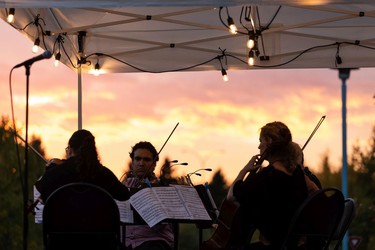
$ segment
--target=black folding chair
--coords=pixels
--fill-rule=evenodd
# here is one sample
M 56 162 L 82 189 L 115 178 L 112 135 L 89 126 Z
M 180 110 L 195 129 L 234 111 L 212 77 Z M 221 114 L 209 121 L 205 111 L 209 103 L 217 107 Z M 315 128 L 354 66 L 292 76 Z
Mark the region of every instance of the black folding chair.
M 316 192 L 307 198 L 296 211 L 292 219 L 284 241 L 281 247 L 282 250 L 296 249 L 295 245 L 304 244 L 304 249 L 312 250 L 328 249 L 331 242 L 336 231 L 343 213 L 344 207 L 344 198 L 342 192 L 335 188 L 325 188 Z
M 339 249 L 339 248 L 344 237 L 349 227 L 355 216 L 356 210 L 355 206 L 355 202 L 352 198 L 348 198 L 346 199 L 345 200 L 345 205 L 343 215 L 340 221 L 336 231 L 334 235 L 333 236 L 333 240 L 337 242 L 336 243 L 334 249 L 335 250 Z
M 43 212 L 43 237 L 44 245 L 46 250 L 74 249 L 107 250 L 120 249 L 120 219 L 118 207 L 109 193 L 100 187 L 86 183 L 70 183 L 54 191 L 46 201 Z

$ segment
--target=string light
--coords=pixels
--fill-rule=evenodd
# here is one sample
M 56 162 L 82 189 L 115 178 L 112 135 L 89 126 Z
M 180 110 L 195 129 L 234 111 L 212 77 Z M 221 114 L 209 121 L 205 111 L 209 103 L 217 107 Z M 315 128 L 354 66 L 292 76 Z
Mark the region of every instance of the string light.
M 138 71 L 152 73 L 160 73 L 173 72 L 187 70 L 209 63 L 216 59 L 222 60 L 228 56 L 242 62 L 242 63 L 261 68 L 274 68 L 286 65 L 296 60 L 304 54 L 314 50 L 335 46 L 337 49 L 335 59 L 336 67 L 343 63 L 340 54 L 340 45 L 343 44 L 351 45 L 361 47 L 366 49 L 375 50 L 375 47 L 372 47 L 361 45 L 359 40 L 357 40 L 353 43 L 349 42 L 337 42 L 324 45 L 314 46 L 306 49 L 302 51 L 294 57 L 286 61 L 277 64 L 255 65 L 255 56 L 259 58 L 260 57 L 260 61 L 269 61 L 270 57 L 265 55 L 262 35 L 261 32 L 269 27 L 272 21 L 264 28 L 260 30 L 254 30 L 252 31 L 248 29 L 246 33 L 238 31 L 241 34 L 249 36 L 250 41 L 250 34 L 254 36 L 254 47 L 250 50 L 246 61 L 234 55 L 223 53 L 226 51 L 220 49 L 222 54 L 202 62 L 182 68 L 174 69 L 168 69 L 157 71 L 152 71 L 140 68 L 127 62 L 108 54 L 98 53 L 94 53 L 78 60 L 77 64 L 73 63 L 65 50 L 62 42 L 59 42 L 59 51 L 55 56 L 55 60 L 61 59 L 60 44 L 67 57 L 67 59 L 73 68 L 79 68 L 83 64 L 91 65 L 91 62 L 86 59 L 94 55 L 107 57 L 124 64 Z M 33 21 L 29 23 L 20 30 L 25 30 L 29 25 L 34 24 L 37 28 L 38 34 L 33 47 L 33 52 L 36 53 L 40 44 L 40 36 L 42 36 L 45 49 L 48 49 L 44 41 L 44 36 L 51 36 L 51 32 L 49 31 L 44 32 L 42 26 L 38 23 L 42 20 L 45 26 L 44 20 L 40 18 L 39 13 Z M 89 74 L 99 75 L 105 72 L 100 67 L 99 62 L 97 62 L 94 68 L 89 70 Z M 226 71 L 221 64 L 221 71 L 224 81 L 228 81 L 229 79 Z M 261 37 L 263 51 L 264 55 L 261 56 L 258 46 L 258 38 Z M 228 15 L 228 22 L 232 24 L 233 19 Z M 224 26 L 228 27 L 223 21 L 219 13 L 220 20 Z M 83 46 L 81 46 L 80 51 L 83 51 Z M 220 7 L 220 11 L 225 7 Z M 66 33 L 62 33 L 62 35 L 66 35 Z M 55 62 L 55 64 L 59 64 L 59 62 Z M 80 45 L 83 45 L 82 40 Z M 53 50 L 55 52 L 55 46 Z
M 237 28 L 235 24 L 234 23 L 233 18 L 229 15 L 229 11 L 227 7 L 226 6 L 227 16 L 228 16 L 227 21 L 229 29 L 232 34 L 237 34 Z
M 221 71 L 223 79 L 224 82 L 228 82 L 229 80 L 226 70 L 223 68 L 222 67 Z
M 252 50 L 249 51 L 248 60 L 248 64 L 249 66 L 253 66 L 254 64 L 254 51 Z
M 14 21 L 15 10 L 14 8 L 10 8 L 9 11 L 7 18 L 7 22 L 9 23 L 13 23 Z
M 256 45 L 257 47 L 257 36 L 256 32 L 252 31 L 249 31 L 247 44 L 246 44 L 248 49 L 253 49 Z
M 94 73 L 93 71 L 94 76 L 99 76 L 100 74 L 100 66 L 98 61 L 95 65 Z
M 35 39 L 34 46 L 33 44 L 32 51 L 33 53 L 37 53 L 39 49 L 40 41 L 39 37 Z
M 232 34 L 237 34 L 237 28 L 235 24 L 234 23 L 233 19 L 229 16 L 227 20 L 230 31 Z
M 55 56 L 54 66 L 57 67 L 58 67 L 61 57 L 61 53 L 59 51 Z
M 249 36 L 249 38 L 247 42 L 247 48 L 251 49 L 254 48 L 255 42 L 253 38 L 254 37 Z
M 225 62 L 227 63 L 227 57 L 226 52 L 225 54 L 226 49 L 222 50 L 224 49 L 218 48 L 221 50 L 222 54 L 223 55 L 217 56 L 218 61 L 219 60 L 221 68 L 221 72 L 223 79 L 224 82 L 228 82 L 229 80 L 226 70 L 224 69 L 222 60 L 224 59 L 226 60 Z

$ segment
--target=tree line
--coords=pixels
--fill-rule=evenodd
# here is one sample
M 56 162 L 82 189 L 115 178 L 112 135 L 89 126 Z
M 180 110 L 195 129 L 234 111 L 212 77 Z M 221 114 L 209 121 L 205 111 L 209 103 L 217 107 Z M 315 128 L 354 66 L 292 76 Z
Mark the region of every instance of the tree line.
M 23 194 L 24 166 L 24 144 L 19 139 L 16 145 L 9 118 L 2 117 L 0 127 L 0 243 L 0 249 L 8 250 L 15 250 L 22 249 L 23 243 Z M 358 249 L 375 249 L 375 229 L 372 225 L 375 221 L 375 125 L 367 144 L 364 148 L 357 145 L 353 145 L 352 155 L 349 156 L 348 167 L 348 195 L 355 200 L 357 213 L 349 229 L 349 235 L 360 236 L 362 241 Z M 198 226 L 194 224 L 180 224 L 179 250 L 198 249 L 199 239 L 206 240 L 214 230 L 205 228 L 200 231 Z M 319 172 L 315 173 L 321 182 L 323 187 L 336 187 L 341 189 L 341 170 L 334 172 L 329 162 L 329 156 L 325 155 L 322 160 Z M 229 185 L 221 169 L 217 169 L 209 183 L 210 191 L 218 208 L 226 195 Z M 33 196 L 32 184 L 43 174 L 45 162 L 38 156 L 29 150 L 28 157 L 28 170 L 29 196 L 31 200 Z M 33 250 L 43 249 L 42 234 L 42 225 L 34 223 L 34 217 L 31 213 L 27 216 L 29 220 L 28 235 L 28 249 Z M 45 157 L 45 151 L 42 146 L 42 139 L 32 135 L 29 145 Z M 165 177 L 171 182 L 176 179 L 172 169 L 166 168 Z M 168 164 L 168 159 L 165 159 L 165 164 Z

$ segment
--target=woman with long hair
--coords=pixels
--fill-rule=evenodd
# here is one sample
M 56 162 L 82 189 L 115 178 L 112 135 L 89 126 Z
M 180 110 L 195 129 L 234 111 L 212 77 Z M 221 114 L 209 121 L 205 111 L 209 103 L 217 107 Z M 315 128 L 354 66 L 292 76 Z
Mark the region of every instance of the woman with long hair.
M 300 157 L 299 152 L 295 150 L 295 145 L 292 139 L 292 135 L 288 127 L 283 122 L 275 121 L 267 124 L 261 128 L 260 133 L 259 154 L 253 156 L 250 160 L 239 173 L 230 188 L 227 199 L 235 201 L 240 204 L 239 213 L 241 221 L 242 232 L 250 232 L 250 228 L 256 228 L 260 233 L 259 241 L 250 245 L 249 249 L 279 249 L 287 231 L 290 220 L 298 207 L 308 197 L 308 192 L 303 169 L 299 167 Z M 244 233 L 235 244 L 246 245 L 247 235 Z M 295 241 L 292 247 L 296 249 L 304 242 Z M 263 160 L 268 161 L 268 166 L 263 168 L 261 166 Z
M 112 171 L 101 164 L 99 158 L 96 147 L 95 138 L 90 131 L 81 129 L 74 132 L 70 139 L 66 148 L 66 160 L 52 159 L 47 166 L 44 175 L 35 184 L 36 187 L 41 194 L 42 201 L 46 201 L 51 193 L 58 188 L 66 184 L 76 182 L 84 182 L 96 185 L 104 189 L 110 193 L 115 200 L 127 200 L 130 196 L 129 190 L 119 181 Z

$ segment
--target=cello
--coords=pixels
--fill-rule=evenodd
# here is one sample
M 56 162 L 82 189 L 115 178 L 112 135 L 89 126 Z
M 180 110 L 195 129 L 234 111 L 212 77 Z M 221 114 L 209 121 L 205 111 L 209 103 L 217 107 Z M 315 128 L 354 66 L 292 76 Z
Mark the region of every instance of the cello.
M 230 245 L 232 249 L 237 249 L 232 245 L 240 245 L 241 240 L 242 236 L 247 235 L 251 235 L 256 230 L 253 228 L 248 228 L 245 229 L 241 223 L 240 212 L 240 203 L 234 200 L 230 200 L 226 198 L 221 205 L 219 215 L 217 219 L 217 226 L 211 238 L 203 242 L 199 250 L 212 250 L 227 249 Z M 250 171 L 248 177 L 255 174 L 259 171 L 261 171 L 261 167 L 266 155 L 265 151 L 256 161 L 253 166 L 256 166 L 255 170 Z

